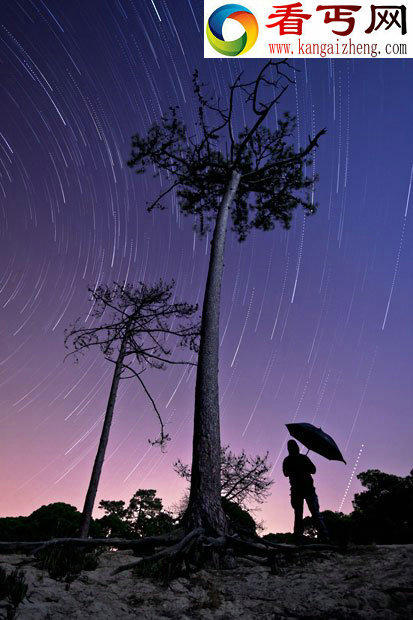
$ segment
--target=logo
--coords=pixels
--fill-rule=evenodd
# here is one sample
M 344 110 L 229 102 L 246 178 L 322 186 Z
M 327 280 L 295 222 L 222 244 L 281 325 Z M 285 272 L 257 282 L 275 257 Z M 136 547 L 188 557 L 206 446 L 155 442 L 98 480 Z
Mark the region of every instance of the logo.
M 206 32 L 208 40 L 212 47 L 221 54 L 228 56 L 237 56 L 245 53 L 253 47 L 258 37 L 258 23 L 253 13 L 243 6 L 238 4 L 227 4 L 213 11 L 207 22 Z M 237 39 L 230 41 L 224 40 L 222 31 L 224 23 L 229 18 L 230 18 L 240 23 L 243 27 L 245 31 L 242 36 Z

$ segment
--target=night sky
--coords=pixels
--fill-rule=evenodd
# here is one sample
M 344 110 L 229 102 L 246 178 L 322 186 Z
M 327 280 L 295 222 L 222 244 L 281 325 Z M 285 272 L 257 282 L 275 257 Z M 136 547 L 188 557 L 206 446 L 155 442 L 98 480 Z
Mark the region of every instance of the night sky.
M 202 301 L 210 239 L 194 237 L 192 220 L 181 216 L 173 198 L 166 211 L 147 214 L 145 204 L 160 190 L 159 179 L 136 175 L 126 166 L 132 133 L 145 132 L 169 105 L 179 105 L 189 127 L 193 127 L 196 110 L 191 95 L 191 74 L 196 66 L 214 92 L 224 95 L 226 86 L 242 68 L 251 74 L 264 62 L 241 59 L 203 60 L 203 3 L 199 0 L 3 0 L 1 5 L 0 56 L 0 319 L 0 516 L 28 514 L 41 505 L 62 500 L 81 509 L 100 432 L 113 366 L 92 350 L 77 364 L 65 359 L 64 328 L 90 310 L 87 287 L 118 281 L 176 279 L 177 297 L 189 302 Z M 309 133 L 327 127 L 315 157 L 317 214 L 309 218 L 297 211 L 290 231 L 255 232 L 242 244 L 228 234 L 222 304 L 220 377 L 222 440 L 234 449 L 260 455 L 269 450 L 275 482 L 271 498 L 257 515 L 270 531 L 289 531 L 293 525 L 287 483 L 280 470 L 287 437 L 285 422 L 312 421 L 334 436 L 348 463 L 330 462 L 310 453 L 317 467 L 316 484 L 322 509 L 350 511 L 353 494 L 361 489 L 355 475 L 372 467 L 404 476 L 411 470 L 413 310 L 412 263 L 413 256 L 412 125 L 412 60 L 322 60 L 296 62 L 296 81 L 277 109 L 297 115 L 296 147 L 303 146 Z M 179 367 L 152 373 L 147 380 L 172 438 L 165 455 L 147 442 L 158 434 L 157 421 L 145 396 L 133 380 L 122 382 L 97 499 L 129 499 L 138 488 L 156 488 L 167 507 L 180 499 L 185 485 L 172 470 L 174 460 L 191 461 L 194 373 Z

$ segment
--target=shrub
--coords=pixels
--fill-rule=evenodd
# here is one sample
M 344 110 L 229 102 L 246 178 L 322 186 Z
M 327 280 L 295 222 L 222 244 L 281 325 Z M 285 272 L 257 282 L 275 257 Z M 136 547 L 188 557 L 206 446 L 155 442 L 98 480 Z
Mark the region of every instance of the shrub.
M 15 618 L 17 608 L 26 596 L 28 588 L 28 585 L 25 580 L 24 572 L 17 569 L 8 574 L 1 566 L 0 569 L 0 600 L 8 600 L 10 607 L 7 614 L 8 618 Z
M 256 530 L 257 526 L 255 521 L 251 515 L 237 504 L 222 497 L 222 503 L 224 511 L 228 520 L 230 529 L 235 533 L 242 535 L 250 536 L 254 537 L 256 534 Z
M 62 580 L 70 582 L 77 578 L 82 570 L 94 570 L 98 564 L 98 557 L 103 550 L 98 550 L 88 551 L 83 548 L 64 545 L 54 545 L 38 553 L 39 561 L 39 567 L 48 571 L 50 577 L 56 580 Z

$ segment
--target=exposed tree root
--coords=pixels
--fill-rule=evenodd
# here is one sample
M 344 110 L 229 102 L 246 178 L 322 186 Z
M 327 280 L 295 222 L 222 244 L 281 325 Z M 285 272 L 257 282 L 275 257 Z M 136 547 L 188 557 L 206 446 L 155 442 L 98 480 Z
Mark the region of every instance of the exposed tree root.
M 246 555 L 241 558 L 241 562 L 249 566 L 255 566 L 259 565 L 260 566 L 264 566 L 268 563 L 266 558 L 259 557 L 253 556 L 248 556 Z
M 147 556 L 120 566 L 111 574 L 117 574 L 123 571 L 139 567 L 149 570 L 159 562 L 164 562 L 163 576 L 168 580 L 175 577 L 184 564 L 188 570 L 191 564 L 200 567 L 204 566 L 221 567 L 231 567 L 227 557 L 232 553 L 245 558 L 249 561 L 256 564 L 268 564 L 273 567 L 277 562 L 274 556 L 286 554 L 291 557 L 302 552 L 318 552 L 328 550 L 338 550 L 332 545 L 314 544 L 298 546 L 292 545 L 271 543 L 263 539 L 250 540 L 228 535 L 217 537 L 206 536 L 204 528 L 196 528 L 174 545 L 160 550 L 152 555 Z
M 197 528 L 188 534 L 177 544 L 171 547 L 162 550 L 148 557 L 142 558 L 120 566 L 111 574 L 117 574 L 123 571 L 131 569 L 139 566 L 141 567 L 145 564 L 150 564 L 155 563 L 162 559 L 167 559 L 174 563 L 181 560 L 184 560 L 186 556 L 192 547 L 195 539 L 201 536 L 204 530 L 201 528 Z
M 248 564 L 269 565 L 272 571 L 277 573 L 283 570 L 282 565 L 298 561 L 303 562 L 303 557 L 331 550 L 339 550 L 334 545 L 322 544 L 295 545 L 274 543 L 258 537 L 251 539 L 235 535 L 207 536 L 204 528 L 199 527 L 184 535 L 182 528 L 165 535 L 153 536 L 136 540 L 113 538 L 94 539 L 76 538 L 61 538 L 40 542 L 0 542 L 0 552 L 21 551 L 31 552 L 34 556 L 46 549 L 52 549 L 62 545 L 72 549 L 77 547 L 84 548 L 105 547 L 123 549 L 133 549 L 138 558 L 119 567 L 111 574 L 115 575 L 123 571 L 138 568 L 144 574 L 161 576 L 167 582 L 183 572 L 202 567 L 223 568 L 232 568 L 236 566 L 235 556 L 242 557 Z

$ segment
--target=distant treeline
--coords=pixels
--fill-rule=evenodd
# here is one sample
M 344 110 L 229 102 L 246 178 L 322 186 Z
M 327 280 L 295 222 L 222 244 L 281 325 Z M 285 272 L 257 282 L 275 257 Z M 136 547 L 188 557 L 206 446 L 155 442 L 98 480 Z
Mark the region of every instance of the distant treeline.
M 134 539 L 163 534 L 171 531 L 179 525 L 180 515 L 175 515 L 164 509 L 161 499 L 156 496 L 156 491 L 152 489 L 139 489 L 132 497 L 127 506 L 124 501 L 110 500 L 102 500 L 98 506 L 106 513 L 100 518 L 92 519 L 89 533 L 92 538 L 117 538 Z M 55 538 L 77 537 L 82 519 L 82 515 L 74 506 L 61 502 L 57 502 L 41 507 L 28 516 L 0 518 L 0 541 L 8 542 L 21 541 L 43 541 Z M 231 529 L 255 537 L 257 525 L 251 515 L 236 503 L 222 498 L 223 507 Z
M 380 544 L 413 543 L 413 469 L 407 477 L 401 477 L 375 470 L 369 470 L 357 476 L 366 490 L 355 495 L 353 502 L 353 513 L 346 515 L 340 512 L 324 511 L 323 514 L 333 542 L 342 543 L 368 544 L 373 543 Z M 104 500 L 99 505 L 106 515 L 92 521 L 89 535 L 96 538 L 107 537 L 137 538 L 168 532 L 179 525 L 179 519 L 163 508 L 162 502 L 153 489 L 138 489 L 127 506 L 124 501 Z M 0 518 L 0 541 L 38 541 L 61 537 L 77 537 L 82 515 L 74 506 L 60 502 L 43 506 L 28 516 Z M 257 525 L 251 515 L 235 503 L 224 499 L 223 504 L 232 530 L 254 535 Z M 268 539 L 280 542 L 292 542 L 292 534 L 267 534 Z M 305 517 L 305 532 L 307 536 L 315 537 L 316 533 L 310 517 Z

